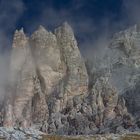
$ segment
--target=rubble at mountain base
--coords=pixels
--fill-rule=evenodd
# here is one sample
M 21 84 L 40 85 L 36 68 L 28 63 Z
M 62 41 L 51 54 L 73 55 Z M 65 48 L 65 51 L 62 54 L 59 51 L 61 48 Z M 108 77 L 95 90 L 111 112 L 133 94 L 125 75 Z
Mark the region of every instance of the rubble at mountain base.
M 94 135 L 88 135 L 68 136 L 53 135 L 49 135 L 33 129 L 31 128 L 8 128 L 0 127 L 0 139 L 3 140 L 139 140 L 140 138 L 140 137 L 139 133 L 125 133 L 125 132 L 122 134 L 110 134 Z

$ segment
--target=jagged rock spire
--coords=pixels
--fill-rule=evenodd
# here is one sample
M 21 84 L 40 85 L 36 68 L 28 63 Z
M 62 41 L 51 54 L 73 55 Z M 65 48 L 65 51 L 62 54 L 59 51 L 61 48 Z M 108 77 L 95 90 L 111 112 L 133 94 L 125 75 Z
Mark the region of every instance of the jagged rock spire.
M 63 26 L 61 26 L 56 29 L 55 30 L 55 35 L 57 36 L 58 40 L 60 38 L 64 38 L 62 39 L 68 41 L 72 40 L 76 40 L 74 38 L 74 34 L 73 30 L 70 25 L 66 22 L 65 22 L 61 25 Z
M 40 25 L 39 25 L 38 29 L 34 32 L 43 33 L 48 33 L 48 32 L 44 26 Z
M 25 47 L 27 45 L 28 39 L 25 34 L 23 28 L 19 29 L 21 30 L 16 30 L 14 35 L 13 42 L 13 48 L 20 47 Z
M 67 23 L 69 22 L 64 22 L 61 27 L 63 31 L 64 30 L 67 34 L 68 33 L 71 34 L 69 33 L 73 34 L 73 30 L 72 27 Z
M 34 38 L 40 38 L 48 35 L 49 33 L 46 29 L 46 28 L 41 25 L 37 28 L 37 29 L 31 36 L 32 40 Z

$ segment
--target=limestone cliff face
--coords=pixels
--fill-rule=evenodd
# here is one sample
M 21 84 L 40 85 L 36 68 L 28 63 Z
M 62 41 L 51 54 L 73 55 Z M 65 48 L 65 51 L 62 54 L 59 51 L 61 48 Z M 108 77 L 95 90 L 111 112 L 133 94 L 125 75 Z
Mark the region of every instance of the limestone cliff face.
M 72 28 L 66 23 L 56 29 L 54 33 L 47 31 L 44 27 L 40 26 L 30 37 L 26 37 L 22 29 L 20 31 L 16 31 L 14 37 L 12 50 L 11 54 L 10 73 L 8 88 L 6 88 L 6 95 L 3 109 L 1 112 L 2 115 L 1 124 L 7 127 L 32 127 L 51 134 L 63 134 L 70 135 L 103 133 L 110 132 L 115 133 L 125 129 L 132 129 L 138 126 L 133 122 L 133 118 L 127 110 L 126 103 L 127 99 L 119 95 L 118 88 L 115 84 L 110 82 L 113 78 L 113 73 L 115 76 L 115 72 L 110 71 L 110 73 L 106 72 L 102 72 L 102 69 L 96 72 L 87 73 L 87 68 L 78 48 L 77 43 Z M 122 44 L 122 52 L 125 57 L 125 61 L 128 57 L 133 49 L 133 43 L 129 41 L 133 38 L 129 39 L 124 35 L 117 35 L 121 38 L 116 37 L 113 41 L 116 47 L 118 43 Z M 113 56 L 108 55 L 112 59 L 110 66 L 116 66 Z M 110 50 L 115 46 L 112 43 Z M 116 51 L 120 48 L 115 47 Z M 116 70 L 115 68 L 111 68 L 111 70 Z M 118 57 L 117 60 L 121 60 Z M 89 81 L 89 76 L 90 78 L 90 84 Z
M 39 128 L 43 127 L 47 131 L 48 124 L 48 120 L 52 113 L 62 112 L 67 106 L 68 100 L 72 100 L 74 96 L 79 95 L 83 96 L 87 94 L 88 88 L 88 77 L 85 65 L 80 53 L 72 30 L 70 26 L 65 22 L 63 25 L 56 30 L 55 34 L 48 32 L 45 28 L 41 26 L 34 32 L 30 38 L 26 37 L 23 30 L 17 31 L 15 33 L 13 43 L 13 47 L 11 56 L 11 60 L 9 84 L 7 101 L 5 107 L 4 126 L 19 126 L 28 127 L 35 124 Z

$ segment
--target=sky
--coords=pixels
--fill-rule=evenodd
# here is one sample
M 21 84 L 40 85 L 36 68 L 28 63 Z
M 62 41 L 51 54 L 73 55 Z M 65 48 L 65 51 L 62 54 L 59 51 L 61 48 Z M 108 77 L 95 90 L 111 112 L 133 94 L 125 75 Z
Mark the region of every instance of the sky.
M 48 30 L 52 31 L 61 24 L 66 21 L 71 25 L 73 29 L 81 50 L 86 50 L 89 48 L 97 48 L 103 44 L 105 40 L 110 37 L 113 33 L 126 28 L 140 22 L 139 18 L 140 8 L 140 0 L 0 0 L 0 41 L 0 48 L 10 48 L 12 43 L 12 38 L 15 30 L 23 27 L 27 35 L 29 35 L 38 28 L 39 25 L 43 25 Z

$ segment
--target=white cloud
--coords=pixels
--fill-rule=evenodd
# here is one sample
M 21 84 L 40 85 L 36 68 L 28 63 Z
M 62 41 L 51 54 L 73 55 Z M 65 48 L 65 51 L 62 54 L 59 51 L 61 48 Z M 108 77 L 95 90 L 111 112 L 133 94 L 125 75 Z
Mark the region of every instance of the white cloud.
M 9 72 L 8 73 L 9 68 L 9 64 L 10 52 L 6 51 L 3 51 L 9 47 L 11 47 L 12 43 L 10 37 L 11 32 L 15 29 L 17 25 L 16 25 L 18 20 L 22 14 L 24 10 L 24 5 L 22 1 L 23 0 L 1 0 L 0 3 L 0 100 L 2 100 L 3 96 L 1 96 L 5 94 L 5 88 L 7 85 L 8 76 Z

